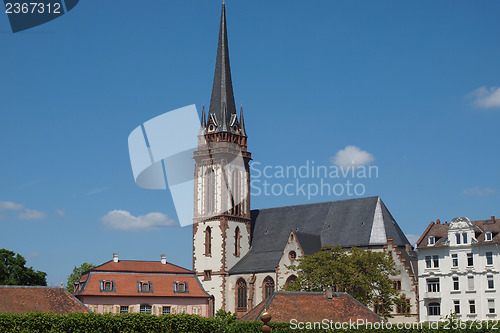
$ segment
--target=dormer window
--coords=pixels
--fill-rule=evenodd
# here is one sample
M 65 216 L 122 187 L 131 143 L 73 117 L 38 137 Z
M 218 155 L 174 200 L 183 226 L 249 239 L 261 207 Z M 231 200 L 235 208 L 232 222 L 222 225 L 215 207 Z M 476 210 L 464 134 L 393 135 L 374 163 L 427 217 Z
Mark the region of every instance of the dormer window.
M 435 236 L 429 236 L 428 244 L 430 245 L 434 245 L 435 243 Z
M 487 231 L 485 235 L 485 241 L 492 241 L 492 233 L 491 231 Z
M 188 283 L 186 282 L 181 282 L 177 281 L 173 283 L 174 293 L 189 293 L 188 287 Z
M 138 291 L 138 292 L 143 293 L 153 293 L 153 289 L 152 282 L 150 281 L 137 281 Z
M 114 292 L 116 291 L 115 286 L 115 281 L 111 280 L 100 280 L 100 291 L 103 292 Z

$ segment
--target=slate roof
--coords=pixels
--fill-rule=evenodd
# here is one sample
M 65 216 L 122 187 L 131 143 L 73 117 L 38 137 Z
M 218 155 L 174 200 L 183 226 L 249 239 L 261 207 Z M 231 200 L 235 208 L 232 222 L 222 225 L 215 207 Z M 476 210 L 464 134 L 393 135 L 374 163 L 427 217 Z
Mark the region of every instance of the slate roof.
M 209 118 L 212 114 L 218 123 L 216 132 L 230 132 L 230 122 L 232 115 L 236 116 L 236 110 L 231 75 L 228 46 L 226 17 L 225 10 L 225 6 L 223 3 L 222 8 L 218 45 L 215 71 L 211 98 L 209 110 Z
M 313 252 L 322 246 L 362 247 L 382 245 L 387 244 L 387 238 L 393 238 L 394 244 L 404 246 L 410 243 L 380 198 L 376 196 L 371 197 L 284 207 L 256 210 L 251 210 L 252 230 L 252 241 L 250 251 L 228 272 L 232 274 L 251 273 L 255 272 L 274 271 L 280 259 L 291 230 L 295 231 L 302 247 L 306 254 Z
M 328 299 L 325 292 L 294 292 L 278 291 L 265 300 L 260 303 L 241 318 L 240 321 L 260 321 L 260 316 L 266 306 L 272 317 L 271 321 L 276 322 L 289 322 L 294 319 L 301 322 L 321 322 L 324 318 L 335 322 L 356 322 L 359 318 L 369 322 L 380 322 L 385 320 L 346 293 L 333 293 L 334 298 Z
M 438 219 L 436 222 L 432 221 L 421 236 L 417 243 L 417 248 L 426 248 L 447 246 L 445 243 L 448 237 L 448 231 L 449 223 L 441 223 Z M 500 243 L 500 220 L 493 216 L 487 220 L 480 220 L 470 221 L 474 228 L 475 237 L 478 242 L 474 244 L 495 243 Z M 492 241 L 485 241 L 485 235 L 488 230 L 492 233 Z M 435 245 L 429 245 L 429 236 L 435 236 Z
M 0 313 L 17 313 L 46 312 L 60 314 L 64 314 L 80 312 L 86 313 L 90 312 L 88 308 L 76 298 L 63 288 L 55 287 L 21 286 L 0 286 Z

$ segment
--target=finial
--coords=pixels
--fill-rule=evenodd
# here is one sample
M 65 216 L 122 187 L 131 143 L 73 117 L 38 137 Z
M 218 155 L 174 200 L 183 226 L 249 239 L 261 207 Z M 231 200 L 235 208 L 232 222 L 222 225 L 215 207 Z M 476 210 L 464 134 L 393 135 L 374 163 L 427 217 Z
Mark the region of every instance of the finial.
M 225 5 L 225 0 L 223 0 L 223 5 Z

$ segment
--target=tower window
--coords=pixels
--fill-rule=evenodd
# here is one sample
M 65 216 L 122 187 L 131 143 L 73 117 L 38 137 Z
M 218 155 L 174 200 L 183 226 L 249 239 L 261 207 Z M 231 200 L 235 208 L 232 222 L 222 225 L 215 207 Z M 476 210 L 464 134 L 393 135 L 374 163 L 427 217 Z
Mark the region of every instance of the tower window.
M 241 248 L 240 244 L 240 240 L 241 236 L 239 227 L 236 227 L 235 234 L 234 245 L 235 243 L 235 250 L 234 255 L 237 257 L 241 256 L 240 255 L 240 248 Z
M 212 239 L 211 232 L 211 228 L 209 227 L 208 226 L 205 230 L 205 256 L 211 256 L 211 248 L 212 250 L 211 241 L 211 237 Z
M 245 281 L 241 278 L 240 278 L 237 283 L 237 311 L 246 311 L 247 309 L 247 285 Z
M 295 260 L 297 257 L 297 255 L 295 251 L 290 251 L 289 254 L 289 259 L 291 260 Z
M 204 281 L 209 281 L 211 280 L 212 270 L 205 270 L 204 273 Z

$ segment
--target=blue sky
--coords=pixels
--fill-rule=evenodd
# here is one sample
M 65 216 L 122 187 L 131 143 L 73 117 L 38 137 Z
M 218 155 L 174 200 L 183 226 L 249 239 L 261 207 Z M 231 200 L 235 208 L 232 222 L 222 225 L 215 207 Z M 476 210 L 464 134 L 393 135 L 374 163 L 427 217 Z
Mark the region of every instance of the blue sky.
M 346 160 L 378 167 L 378 178 L 350 180 L 364 184 L 364 196 L 380 195 L 402 229 L 414 239 L 434 220 L 448 221 L 459 215 L 481 220 L 500 213 L 499 148 L 498 125 L 500 118 L 500 26 L 498 1 L 465 2 L 447 1 L 226 1 L 231 65 L 236 104 L 243 104 L 250 150 L 259 166 L 302 166 L 309 162 L 330 167 Z M 13 35 L 6 15 L 0 15 L 0 38 L 2 43 L 0 93 L 2 98 L 0 144 L 0 247 L 23 254 L 33 268 L 47 272 L 49 285 L 59 285 L 81 262 L 104 263 L 117 251 L 122 259 L 158 260 L 163 252 L 172 263 L 191 268 L 192 228 L 167 227 L 176 216 L 168 191 L 143 190 L 135 185 L 128 156 L 127 137 L 140 124 L 165 112 L 195 103 L 198 109 L 210 101 L 220 15 L 219 1 L 101 1 L 82 1 L 69 13 L 42 26 Z M 252 209 L 351 198 L 347 195 L 279 196 L 253 195 Z M 112 220 L 113 211 L 119 211 L 122 220 Z M 118 223 L 132 225 L 126 231 Z M 270 180 L 280 184 L 292 180 Z

